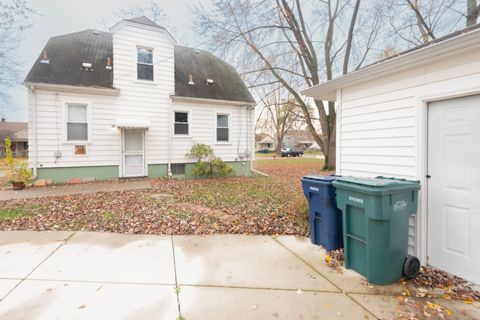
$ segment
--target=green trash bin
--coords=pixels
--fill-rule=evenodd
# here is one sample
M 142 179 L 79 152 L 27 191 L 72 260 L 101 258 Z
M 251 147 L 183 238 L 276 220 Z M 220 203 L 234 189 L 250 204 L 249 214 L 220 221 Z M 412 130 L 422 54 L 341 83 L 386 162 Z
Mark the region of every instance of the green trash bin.
M 366 277 L 371 284 L 388 284 L 399 280 L 403 275 L 410 279 L 418 275 L 420 267 L 419 259 L 408 255 L 408 242 L 409 216 L 416 213 L 418 200 L 419 181 L 412 181 L 383 177 L 371 178 L 339 177 L 333 183 L 336 189 L 337 201 L 337 206 L 343 213 L 343 228 L 345 263 L 346 269 L 353 269 Z

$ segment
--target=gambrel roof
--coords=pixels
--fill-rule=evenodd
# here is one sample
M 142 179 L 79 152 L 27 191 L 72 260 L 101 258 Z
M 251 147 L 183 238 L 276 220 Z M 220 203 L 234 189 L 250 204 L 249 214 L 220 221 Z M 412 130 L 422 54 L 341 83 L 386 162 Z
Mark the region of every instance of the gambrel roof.
M 113 72 L 115 65 L 113 58 L 113 52 L 112 33 L 89 29 L 82 31 L 50 38 L 25 79 L 25 84 L 47 84 L 99 88 L 114 89 L 113 80 Z M 254 100 L 235 68 L 212 54 L 202 50 L 180 46 L 175 46 L 174 52 L 175 72 L 175 96 L 181 97 L 232 101 L 254 103 Z M 161 27 L 145 17 L 125 20 L 132 22 L 147 25 L 153 27 Z M 82 63 L 91 63 L 91 69 L 86 70 L 82 69 Z M 112 66 L 111 70 L 106 68 L 108 59 Z M 195 84 L 189 84 L 190 74 Z M 214 81 L 207 84 L 207 79 Z

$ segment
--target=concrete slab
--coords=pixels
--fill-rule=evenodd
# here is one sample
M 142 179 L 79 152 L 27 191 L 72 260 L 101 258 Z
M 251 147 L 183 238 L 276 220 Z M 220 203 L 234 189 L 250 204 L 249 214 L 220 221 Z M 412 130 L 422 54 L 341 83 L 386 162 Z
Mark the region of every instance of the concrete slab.
M 8 320 L 32 319 L 41 320 L 64 319 L 123 319 L 127 320 L 160 319 L 176 319 L 178 315 L 178 304 L 173 286 L 119 284 L 91 283 L 47 281 L 32 281 L 26 280 L 19 287 L 0 303 L 0 320 Z
M 470 304 L 466 304 L 462 301 L 457 301 L 437 299 L 429 299 L 408 297 L 407 303 L 405 301 L 406 297 L 396 297 L 384 295 L 352 294 L 351 296 L 355 301 L 374 314 L 378 319 L 386 319 L 409 318 L 409 315 L 414 315 L 416 319 L 425 318 L 439 318 L 438 314 L 442 315 L 444 319 L 459 319 L 461 320 L 480 319 L 480 308 Z M 437 312 L 431 308 L 438 308 Z M 428 302 L 431 303 L 429 308 Z
M 105 282 L 142 283 L 161 284 L 175 284 L 172 243 L 170 236 L 137 235 L 129 235 L 101 233 L 77 232 L 68 242 L 32 273 L 29 279 L 52 280 L 90 281 Z
M 9 232 L 0 232 L 0 278 L 24 278 L 56 249 L 63 244 L 68 237 L 73 233 L 71 232 L 42 232 L 20 231 L 11 231 Z
M 109 192 L 131 190 L 138 190 L 151 189 L 151 185 L 149 181 L 145 179 L 146 180 L 139 180 L 120 182 L 103 182 L 82 184 L 53 186 L 37 188 L 30 188 L 19 191 L 8 190 L 0 191 L 0 201 L 15 199 L 25 199 L 41 197 L 45 197 L 60 196 L 78 194 L 84 194 L 100 192 Z
M 362 308 L 346 295 L 339 293 L 313 292 L 304 292 L 300 294 L 294 291 L 229 288 L 201 287 L 181 287 L 180 296 L 181 313 L 187 319 L 227 319 L 231 320 L 256 319 L 307 319 L 311 320 L 318 319 L 363 319 L 376 319 L 371 314 Z
M 325 250 L 318 246 L 312 245 L 309 238 L 290 236 L 280 236 L 275 239 L 314 268 L 326 278 L 344 291 L 352 293 L 380 294 L 385 293 L 392 295 L 403 293 L 404 288 L 405 287 L 399 284 L 395 284 L 384 286 L 380 286 L 368 284 L 366 278 L 354 271 L 341 268 L 341 272 L 334 270 L 326 265 L 325 260 L 326 253 Z
M 222 236 L 173 236 L 174 242 L 178 284 L 225 286 L 244 287 L 311 290 L 324 291 L 338 291 L 338 289 L 280 245 L 270 237 L 263 236 L 220 235 Z
M 21 280 L 7 279 L 0 279 L 0 302 L 5 296 L 5 295 L 9 293 Z

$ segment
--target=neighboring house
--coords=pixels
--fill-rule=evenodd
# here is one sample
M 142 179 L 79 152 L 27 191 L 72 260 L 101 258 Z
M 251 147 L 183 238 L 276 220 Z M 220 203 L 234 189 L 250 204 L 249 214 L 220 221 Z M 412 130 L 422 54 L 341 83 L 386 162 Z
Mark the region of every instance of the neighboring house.
M 59 182 L 78 177 L 93 177 L 99 179 L 149 176 L 190 175 L 193 161 L 185 157 L 195 142 L 211 145 L 216 154 L 232 166 L 238 175 L 250 175 L 254 140 L 253 112 L 254 100 L 235 69 L 224 61 L 205 51 L 176 45 L 175 41 L 167 30 L 145 17 L 121 20 L 108 32 L 87 30 L 50 38 L 25 80 L 28 91 L 29 117 L 29 162 L 38 178 L 48 178 Z
M 422 188 L 419 198 L 418 214 L 412 219 L 409 234 L 410 252 L 420 258 L 422 262 L 480 284 L 480 69 L 480 25 L 476 25 L 380 62 L 305 90 L 304 94 L 322 100 L 337 101 L 337 153 L 336 174 L 374 177 L 379 175 L 420 180 Z
M 273 138 L 268 135 L 265 136 L 265 137 L 258 142 L 258 150 L 262 150 L 275 151 L 276 147 L 276 142 Z
M 304 150 L 306 150 L 314 146 L 318 146 L 311 135 L 307 130 L 292 129 L 287 131 L 283 138 L 282 145 L 283 148 L 298 148 Z
M 28 154 L 28 124 L 25 122 L 11 122 L 7 121 L 3 116 L 0 121 L 0 157 L 6 157 L 4 140 L 8 137 L 11 139 L 11 147 L 12 153 L 14 157 L 26 157 Z

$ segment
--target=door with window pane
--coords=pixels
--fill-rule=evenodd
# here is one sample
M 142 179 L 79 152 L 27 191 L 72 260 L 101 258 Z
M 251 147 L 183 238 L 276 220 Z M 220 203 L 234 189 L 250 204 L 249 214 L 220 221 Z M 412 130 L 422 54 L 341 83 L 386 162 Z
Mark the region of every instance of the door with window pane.
M 144 130 L 140 129 L 123 129 L 123 177 L 132 177 L 145 176 L 145 168 L 144 145 Z

